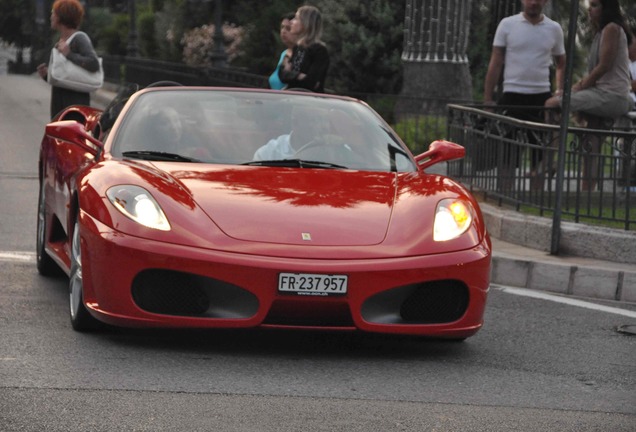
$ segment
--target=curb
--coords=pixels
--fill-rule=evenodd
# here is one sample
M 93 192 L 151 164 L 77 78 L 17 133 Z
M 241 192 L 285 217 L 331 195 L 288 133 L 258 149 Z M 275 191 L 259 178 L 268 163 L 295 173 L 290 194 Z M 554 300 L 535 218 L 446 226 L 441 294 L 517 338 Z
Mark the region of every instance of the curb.
M 550 262 L 534 260 L 522 257 L 506 256 L 505 252 L 497 251 L 496 245 L 493 254 L 491 273 L 491 283 L 502 285 L 552 292 L 567 295 L 625 302 L 636 302 L 636 272 L 592 266 Z
M 626 302 L 636 302 L 636 265 L 630 262 L 622 262 L 636 259 L 636 233 L 632 232 L 583 226 L 571 223 L 563 223 L 561 240 L 563 255 L 550 255 L 551 221 L 541 217 L 529 216 L 499 209 L 488 204 L 480 203 L 480 207 L 493 242 L 493 256 L 491 274 L 491 283 L 545 291 L 568 295 Z
M 630 231 L 599 227 L 569 222 L 561 222 L 560 255 L 581 257 L 617 263 L 632 264 L 636 270 L 636 231 Z M 552 227 L 552 220 L 548 218 L 528 215 L 503 209 L 481 202 L 480 207 L 491 236 L 495 237 L 507 242 L 546 252 L 551 251 Z

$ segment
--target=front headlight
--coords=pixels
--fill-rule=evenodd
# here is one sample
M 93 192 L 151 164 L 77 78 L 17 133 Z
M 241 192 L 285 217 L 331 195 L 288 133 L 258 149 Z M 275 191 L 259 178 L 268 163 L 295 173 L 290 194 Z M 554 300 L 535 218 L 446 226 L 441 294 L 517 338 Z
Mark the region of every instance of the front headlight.
M 438 203 L 435 216 L 434 225 L 434 241 L 446 241 L 456 238 L 468 230 L 472 223 L 473 217 L 470 205 L 462 200 L 456 199 L 444 199 Z
M 121 213 L 144 226 L 158 230 L 167 231 L 171 229 L 170 225 L 165 215 L 159 205 L 148 191 L 138 186 L 130 185 L 120 185 L 109 188 L 106 194 L 109 200 Z

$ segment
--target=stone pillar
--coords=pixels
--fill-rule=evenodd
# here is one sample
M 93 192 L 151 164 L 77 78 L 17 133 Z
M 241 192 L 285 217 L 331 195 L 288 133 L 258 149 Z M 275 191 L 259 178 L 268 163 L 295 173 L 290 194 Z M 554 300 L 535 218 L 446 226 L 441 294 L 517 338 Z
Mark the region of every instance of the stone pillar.
M 445 105 L 450 101 L 460 101 L 464 102 L 472 100 L 472 83 L 466 50 L 469 39 L 470 23 L 472 0 L 407 0 L 405 14 L 404 44 L 402 58 L 404 69 L 404 79 L 401 97 L 396 107 L 396 115 L 401 116 L 408 114 L 425 112 L 440 114 L 445 112 Z

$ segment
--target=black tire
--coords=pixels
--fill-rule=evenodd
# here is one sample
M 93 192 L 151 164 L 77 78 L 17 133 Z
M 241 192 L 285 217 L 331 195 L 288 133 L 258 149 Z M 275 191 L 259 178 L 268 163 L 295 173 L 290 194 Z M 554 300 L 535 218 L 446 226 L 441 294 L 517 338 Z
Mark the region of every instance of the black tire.
M 45 200 L 45 182 L 41 181 L 38 204 L 36 239 L 36 257 L 37 269 L 39 273 L 44 276 L 59 276 L 63 272 L 48 254 L 45 248 L 47 232 L 47 224 Z
M 84 332 L 96 330 L 100 327 L 100 323 L 89 313 L 84 304 L 83 299 L 83 284 L 79 225 L 77 219 L 74 225 L 72 236 L 71 255 L 71 267 L 69 279 L 69 307 L 71 324 L 74 330 L 80 332 Z

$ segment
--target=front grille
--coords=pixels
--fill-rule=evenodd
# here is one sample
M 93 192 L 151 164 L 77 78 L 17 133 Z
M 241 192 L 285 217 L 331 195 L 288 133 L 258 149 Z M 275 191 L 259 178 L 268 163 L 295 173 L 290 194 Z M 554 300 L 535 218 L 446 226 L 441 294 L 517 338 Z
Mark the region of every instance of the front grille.
M 220 318 L 249 318 L 257 312 L 258 306 L 258 299 L 251 293 L 237 286 L 215 279 L 178 271 L 152 269 L 140 272 L 133 281 L 132 288 L 132 296 L 134 301 L 141 309 L 153 313 L 167 315 Z

